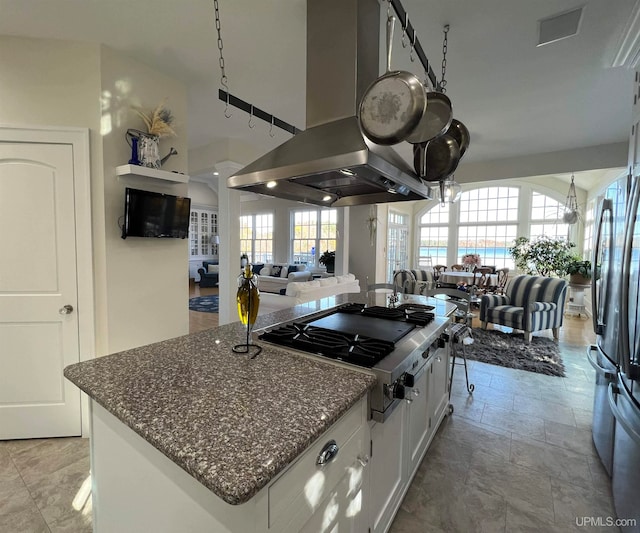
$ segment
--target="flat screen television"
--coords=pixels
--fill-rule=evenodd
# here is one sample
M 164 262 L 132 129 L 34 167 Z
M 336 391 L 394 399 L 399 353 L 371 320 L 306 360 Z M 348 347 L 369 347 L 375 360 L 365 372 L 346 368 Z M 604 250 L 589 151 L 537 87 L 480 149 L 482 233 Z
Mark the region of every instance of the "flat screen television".
M 168 238 L 179 238 L 183 239 L 188 236 L 190 213 L 190 198 L 135 189 L 125 188 L 125 206 L 124 223 L 122 229 L 122 238 L 125 239 L 130 236 L 137 237 Z

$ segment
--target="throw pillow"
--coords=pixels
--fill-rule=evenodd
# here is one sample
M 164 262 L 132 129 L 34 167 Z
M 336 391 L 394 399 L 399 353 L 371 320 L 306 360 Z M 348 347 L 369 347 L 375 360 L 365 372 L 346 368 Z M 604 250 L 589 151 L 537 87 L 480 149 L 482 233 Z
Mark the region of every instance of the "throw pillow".
M 209 264 L 208 267 L 208 273 L 218 273 L 219 271 L 219 265 L 215 265 Z
M 280 277 L 282 269 L 282 266 L 280 265 L 275 265 L 271 267 L 271 271 L 270 275 L 274 277 Z
M 252 269 L 253 273 L 259 275 L 261 270 L 264 268 L 264 264 L 254 264 L 252 267 Z
M 297 272 L 298 270 L 298 265 L 288 265 L 288 273 Z

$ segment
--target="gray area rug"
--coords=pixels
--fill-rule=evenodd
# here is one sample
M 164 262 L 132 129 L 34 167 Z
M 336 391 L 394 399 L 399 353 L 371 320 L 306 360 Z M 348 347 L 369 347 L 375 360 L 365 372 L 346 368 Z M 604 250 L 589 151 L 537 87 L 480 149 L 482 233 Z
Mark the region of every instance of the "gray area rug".
M 219 313 L 219 299 L 218 295 L 209 295 L 211 296 L 194 297 L 189 299 L 189 309 L 193 311 L 209 313 Z
M 562 361 L 557 343 L 551 339 L 534 336 L 530 344 L 525 344 L 523 333 L 508 334 L 497 330 L 483 330 L 475 327 L 472 331 L 474 343 L 466 346 L 466 358 L 475 360 L 490 364 L 529 371 L 553 376 L 564 377 L 564 365 Z

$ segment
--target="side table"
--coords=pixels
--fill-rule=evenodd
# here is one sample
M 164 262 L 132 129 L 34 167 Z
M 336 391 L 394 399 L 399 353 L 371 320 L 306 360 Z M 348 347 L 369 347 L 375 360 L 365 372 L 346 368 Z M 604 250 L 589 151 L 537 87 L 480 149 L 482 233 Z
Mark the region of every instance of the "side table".
M 584 291 L 590 287 L 590 284 L 576 284 L 570 283 L 569 286 L 571 293 L 566 308 L 566 314 L 573 314 L 579 317 L 583 314 L 587 315 L 584 303 Z

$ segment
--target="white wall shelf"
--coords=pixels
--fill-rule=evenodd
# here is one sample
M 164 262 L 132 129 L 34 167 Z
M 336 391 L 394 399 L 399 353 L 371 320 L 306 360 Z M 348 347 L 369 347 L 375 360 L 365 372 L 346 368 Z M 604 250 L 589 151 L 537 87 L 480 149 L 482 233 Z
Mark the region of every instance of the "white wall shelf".
M 136 165 L 127 164 L 116 167 L 116 174 L 119 176 L 139 176 L 152 178 L 179 183 L 188 183 L 189 179 L 189 175 L 167 171 Z

